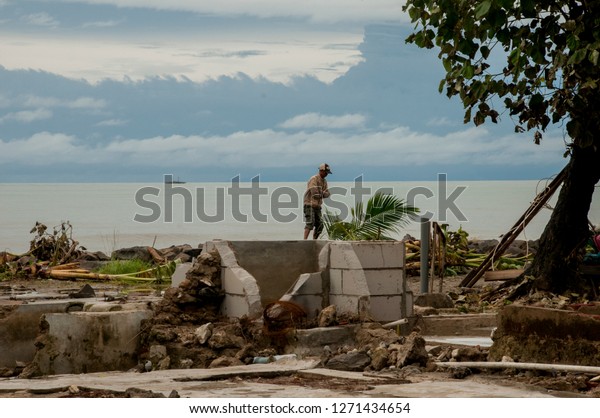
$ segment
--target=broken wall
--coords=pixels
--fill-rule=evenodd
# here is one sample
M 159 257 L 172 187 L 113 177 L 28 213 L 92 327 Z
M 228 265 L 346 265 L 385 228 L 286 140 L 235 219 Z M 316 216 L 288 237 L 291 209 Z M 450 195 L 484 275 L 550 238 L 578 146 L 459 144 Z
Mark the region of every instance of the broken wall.
M 316 316 L 321 309 L 330 304 L 336 304 L 339 313 L 356 315 L 363 319 L 372 319 L 378 321 L 392 321 L 412 314 L 412 293 L 407 290 L 404 269 L 405 250 L 403 241 L 368 241 L 355 242 L 306 240 L 302 241 L 218 241 L 206 242 L 204 251 L 217 250 L 221 258 L 221 275 L 223 287 L 226 294 L 221 310 L 224 315 L 232 317 L 260 317 L 265 304 L 278 300 L 292 301 L 305 308 L 309 318 Z

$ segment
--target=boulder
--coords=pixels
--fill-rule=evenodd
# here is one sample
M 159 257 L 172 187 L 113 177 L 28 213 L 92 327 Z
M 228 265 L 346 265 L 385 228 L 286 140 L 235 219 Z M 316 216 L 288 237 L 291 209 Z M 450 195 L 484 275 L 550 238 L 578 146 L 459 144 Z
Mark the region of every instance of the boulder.
M 414 332 L 409 335 L 404 344 L 398 346 L 398 351 L 396 363 L 397 368 L 401 368 L 416 363 L 424 367 L 427 363 L 429 357 L 425 347 L 426 343 L 424 339 L 418 333 Z
M 363 371 L 371 362 L 371 358 L 365 353 L 357 351 L 352 351 L 347 353 L 337 355 L 331 358 L 326 362 L 325 366 L 330 369 L 338 370 L 343 371 Z
M 337 309 L 335 305 L 330 305 L 322 310 L 319 314 L 318 321 L 318 327 L 326 327 L 333 326 L 337 324 Z
M 370 368 L 376 371 L 380 371 L 388 366 L 389 356 L 389 351 L 385 347 L 381 346 L 371 351 L 370 355 L 371 359 L 371 363 Z
M 195 334 L 197 342 L 202 345 L 206 343 L 210 338 L 212 334 L 214 328 L 213 324 L 209 322 L 209 323 L 204 324 L 199 327 L 195 330 Z
M 243 365 L 245 364 L 238 359 L 233 357 L 226 356 L 222 356 L 217 358 L 211 362 L 208 368 L 216 368 L 227 367 L 234 366 Z
M 422 294 L 417 297 L 414 302 L 414 305 L 425 307 L 431 307 L 436 309 L 453 308 L 454 304 L 451 298 L 447 294 L 441 293 L 428 293 L 426 294 Z
M 150 252 L 147 247 L 143 246 L 135 246 L 131 247 L 119 249 L 112 252 L 111 258 L 117 260 L 132 260 L 136 259 L 141 260 L 147 262 L 153 262 L 153 258 Z

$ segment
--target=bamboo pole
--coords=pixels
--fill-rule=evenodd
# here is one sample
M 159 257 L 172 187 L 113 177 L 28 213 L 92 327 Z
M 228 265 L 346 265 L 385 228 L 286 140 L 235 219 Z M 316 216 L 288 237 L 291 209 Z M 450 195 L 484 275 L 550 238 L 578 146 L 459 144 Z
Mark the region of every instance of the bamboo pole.
M 478 267 L 470 271 L 460 284 L 461 287 L 472 287 L 483 275 L 488 268 L 492 265 L 494 258 L 499 257 L 507 250 L 510 245 L 517 237 L 545 204 L 558 188 L 566 176 L 567 170 L 566 166 L 546 188 L 546 189 L 537 195 L 533 202 L 527 210 L 509 231 L 508 233 L 503 236 L 501 240 Z

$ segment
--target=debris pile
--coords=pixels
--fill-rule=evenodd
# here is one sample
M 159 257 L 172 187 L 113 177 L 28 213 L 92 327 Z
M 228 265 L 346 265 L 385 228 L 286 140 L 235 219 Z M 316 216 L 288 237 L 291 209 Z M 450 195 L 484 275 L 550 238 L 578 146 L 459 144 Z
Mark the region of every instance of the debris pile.
M 455 232 L 441 227 L 436 232 L 441 235 L 443 260 L 435 267 L 443 266 L 443 272 L 435 271 L 437 275 L 452 276 L 461 275 L 480 265 L 491 252 L 495 249 L 499 242 L 498 240 L 470 240 L 468 232 L 460 228 Z M 505 252 L 494 258 L 493 270 L 522 269 L 526 263 L 532 259 L 538 249 L 538 241 L 515 240 Z M 418 275 L 420 270 L 420 261 L 421 241 L 411 236 L 406 236 L 404 240 L 406 247 L 407 272 L 413 275 Z
M 73 238 L 73 226 L 67 221 L 49 231 L 47 226 L 37 221 L 30 233 L 35 234 L 30 243 L 30 248 L 27 253 L 18 255 L 0 251 L 0 281 L 20 279 L 24 280 L 31 279 L 81 280 L 100 281 L 115 280 L 124 281 L 169 282 L 177 262 L 189 262 L 201 253 L 201 248 L 193 248 L 188 244 L 173 246 L 163 249 L 140 246 L 119 249 L 112 252 L 110 257 L 99 251 L 90 253 Z M 148 268 L 127 274 L 110 274 L 99 272 L 98 269 L 110 262 L 117 262 L 126 260 L 134 260 L 148 263 Z

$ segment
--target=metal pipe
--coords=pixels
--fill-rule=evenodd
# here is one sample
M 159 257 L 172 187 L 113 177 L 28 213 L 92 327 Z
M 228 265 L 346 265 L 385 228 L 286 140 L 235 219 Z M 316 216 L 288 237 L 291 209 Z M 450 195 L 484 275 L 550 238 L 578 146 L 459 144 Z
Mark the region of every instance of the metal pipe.
M 420 257 L 420 290 L 422 294 L 428 293 L 429 289 L 429 255 L 431 222 L 426 218 L 421 218 L 421 226 L 420 230 L 421 234 Z
M 562 372 L 585 373 L 600 375 L 600 367 L 594 366 L 567 365 L 561 364 L 528 363 L 509 362 L 436 362 L 435 364 L 440 367 L 451 368 L 465 367 L 469 368 L 490 369 L 520 369 L 531 370 L 554 371 Z

